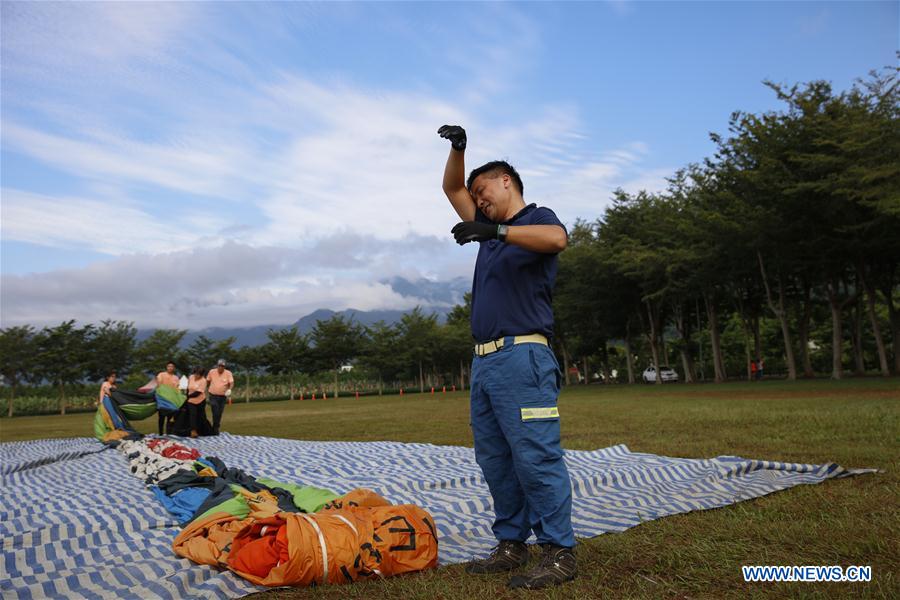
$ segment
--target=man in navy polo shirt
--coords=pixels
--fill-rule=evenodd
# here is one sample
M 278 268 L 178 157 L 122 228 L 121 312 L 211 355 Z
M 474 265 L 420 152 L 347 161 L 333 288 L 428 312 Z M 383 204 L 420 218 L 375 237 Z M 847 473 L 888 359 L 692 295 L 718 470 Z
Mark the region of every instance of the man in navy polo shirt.
M 494 161 L 477 168 L 465 179 L 464 153 L 467 141 L 463 127 L 444 125 L 437 133 L 452 143 L 443 178 L 443 189 L 461 220 L 451 231 L 458 243 L 479 242 L 472 291 L 472 331 L 476 342 L 471 381 L 471 417 L 476 457 L 490 489 L 496 514 L 492 530 L 499 542 L 488 557 L 469 562 L 466 572 L 478 574 L 508 572 L 527 564 L 529 552 L 525 542 L 533 531 L 544 552 L 539 565 L 510 579 L 509 587 L 535 589 L 564 583 L 576 577 L 575 540 L 571 524 L 571 484 L 563 458 L 557 402 L 560 383 L 559 366 L 548 342 L 553 332 L 552 291 L 557 269 L 557 254 L 567 247 L 567 232 L 552 210 L 524 202 L 522 178 L 507 162 Z

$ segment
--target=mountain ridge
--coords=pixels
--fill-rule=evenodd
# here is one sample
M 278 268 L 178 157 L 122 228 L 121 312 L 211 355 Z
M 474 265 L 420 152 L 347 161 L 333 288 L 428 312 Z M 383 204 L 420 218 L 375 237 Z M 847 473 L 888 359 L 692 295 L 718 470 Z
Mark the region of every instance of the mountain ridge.
M 351 308 L 339 311 L 326 308 L 319 308 L 290 324 L 273 324 L 244 327 L 209 327 L 197 330 L 188 330 L 180 344 L 183 349 L 189 346 L 200 336 L 204 335 L 214 341 L 235 337 L 234 347 L 257 346 L 266 343 L 268 330 L 283 330 L 296 326 L 301 334 L 309 334 L 319 320 L 326 320 L 336 315 L 352 319 L 361 325 L 370 326 L 379 321 L 383 321 L 389 325 L 399 322 L 403 315 L 411 310 L 385 309 L 367 311 Z M 393 291 L 405 298 L 411 298 L 421 301 L 420 307 L 427 314 L 437 314 L 439 322 L 443 322 L 453 306 L 464 303 L 464 294 L 471 289 L 471 279 L 460 277 L 445 281 L 437 281 L 421 278 L 414 281 L 401 277 L 394 277 L 381 282 L 390 286 Z M 158 328 L 138 329 L 137 341 L 142 341 L 151 335 Z

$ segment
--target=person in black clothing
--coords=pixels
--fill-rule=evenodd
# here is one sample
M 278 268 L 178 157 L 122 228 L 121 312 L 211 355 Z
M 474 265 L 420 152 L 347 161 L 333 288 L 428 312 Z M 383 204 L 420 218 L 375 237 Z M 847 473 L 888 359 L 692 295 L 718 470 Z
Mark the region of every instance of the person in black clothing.
M 201 420 L 206 422 L 205 412 L 206 404 L 207 380 L 202 367 L 196 366 L 193 370 L 188 382 L 188 390 L 187 407 L 190 417 L 191 437 L 197 437 L 201 429 Z

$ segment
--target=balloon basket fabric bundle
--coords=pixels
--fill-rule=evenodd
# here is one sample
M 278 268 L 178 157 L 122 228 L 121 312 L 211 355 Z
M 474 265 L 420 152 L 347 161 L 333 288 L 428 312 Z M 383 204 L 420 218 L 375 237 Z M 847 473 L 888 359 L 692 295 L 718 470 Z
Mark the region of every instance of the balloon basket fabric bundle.
M 374 577 L 385 577 L 435 568 L 438 558 L 437 537 L 432 518 L 426 510 L 414 505 L 392 505 L 370 490 L 356 489 L 315 513 L 268 512 L 265 506 L 255 506 L 247 519 L 240 520 L 225 513 L 215 513 L 191 523 L 175 540 L 173 548 L 177 554 L 198 563 L 224 567 L 255 584 L 269 586 L 306 586 L 316 584 L 343 584 Z
M 151 388 L 147 386 L 138 391 L 114 390 L 101 401 L 96 412 L 94 422 L 94 434 L 97 439 L 105 443 L 115 444 L 118 440 L 129 439 L 137 439 L 142 437 L 133 427 L 130 421 L 144 420 L 158 413 L 172 418 L 172 427 L 171 434 L 185 436 L 190 434 L 190 418 L 183 394 L 176 388 L 165 384 Z M 198 428 L 200 435 L 212 435 L 212 429 L 203 413 Z
M 198 450 L 168 439 L 157 438 L 121 441 L 115 446 L 128 458 L 132 474 L 142 479 L 161 503 L 185 527 L 171 545 L 175 553 L 198 563 L 227 569 L 255 584 L 269 586 L 304 586 L 316 584 L 342 584 L 373 577 L 386 577 L 436 567 L 438 560 L 438 543 L 433 518 L 425 509 L 409 504 L 395 506 L 371 490 L 359 487 L 342 496 L 330 490 L 255 477 L 228 465 L 216 457 L 203 457 Z

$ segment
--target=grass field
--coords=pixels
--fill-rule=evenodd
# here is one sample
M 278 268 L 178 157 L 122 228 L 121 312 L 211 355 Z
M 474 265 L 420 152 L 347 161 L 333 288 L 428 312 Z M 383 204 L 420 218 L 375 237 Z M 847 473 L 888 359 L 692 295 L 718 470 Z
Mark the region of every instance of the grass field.
M 506 576 L 469 577 L 459 564 L 418 575 L 350 586 L 271 591 L 260 595 L 269 598 L 420 598 L 452 600 L 518 598 L 741 598 L 745 597 L 900 598 L 900 379 L 869 379 L 840 381 L 733 383 L 721 385 L 595 386 L 568 388 L 560 398 L 564 448 L 586 450 L 624 443 L 636 451 L 683 457 L 708 457 L 725 454 L 802 463 L 836 462 L 846 467 L 877 467 L 885 472 L 795 488 L 725 508 L 664 518 L 629 530 L 581 541 L 578 551 L 580 574 L 575 582 L 548 592 L 510 592 L 505 589 Z M 447 394 L 376 398 L 236 404 L 225 409 L 224 428 L 233 433 L 312 440 L 389 440 L 472 446 L 465 394 Z M 870 583 L 743 583 L 740 566 L 747 565 L 872 565 L 873 579 Z M 91 435 L 92 414 L 25 417 L 0 421 L 1 441 Z M 149 433 L 156 425 L 155 418 L 135 425 Z

